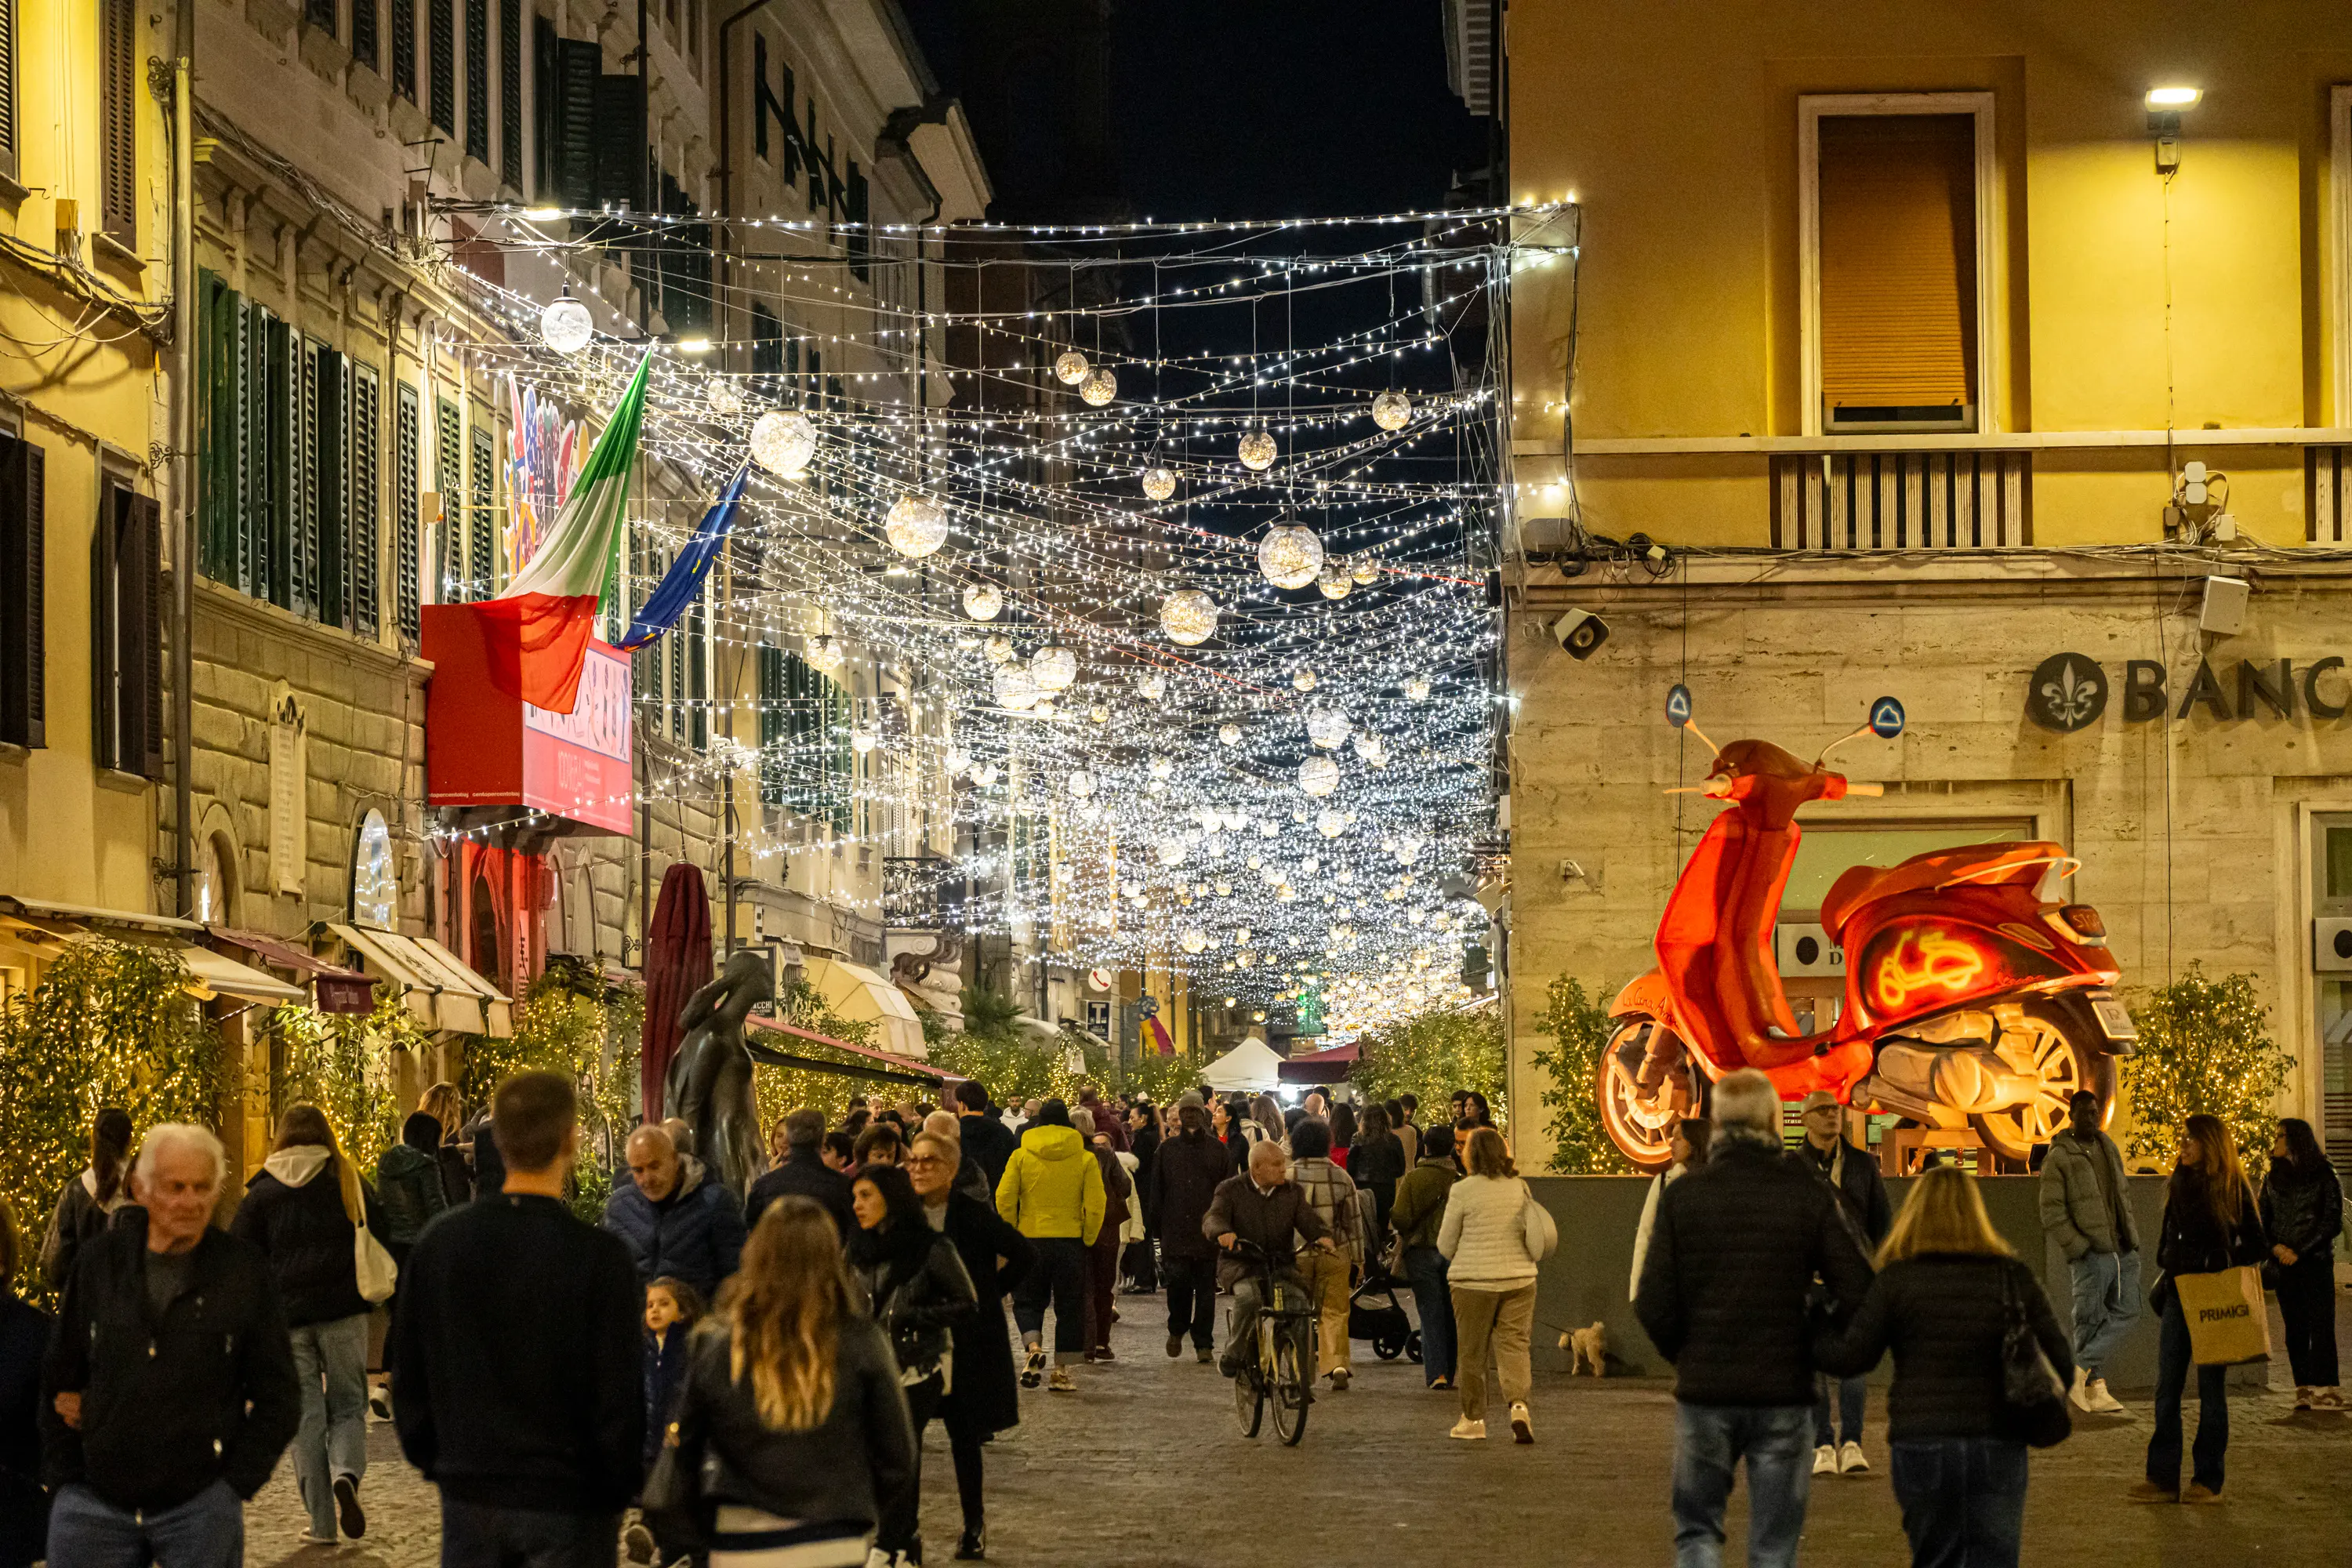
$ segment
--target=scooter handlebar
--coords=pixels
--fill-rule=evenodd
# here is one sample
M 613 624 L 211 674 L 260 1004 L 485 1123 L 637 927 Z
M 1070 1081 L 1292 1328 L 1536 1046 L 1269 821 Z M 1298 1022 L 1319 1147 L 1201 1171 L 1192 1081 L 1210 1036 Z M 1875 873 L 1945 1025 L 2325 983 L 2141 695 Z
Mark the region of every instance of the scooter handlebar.
M 1885 793 L 1885 784 L 1876 783 L 1859 783 L 1849 781 L 1844 785 L 1844 794 L 1849 796 L 1883 796 Z

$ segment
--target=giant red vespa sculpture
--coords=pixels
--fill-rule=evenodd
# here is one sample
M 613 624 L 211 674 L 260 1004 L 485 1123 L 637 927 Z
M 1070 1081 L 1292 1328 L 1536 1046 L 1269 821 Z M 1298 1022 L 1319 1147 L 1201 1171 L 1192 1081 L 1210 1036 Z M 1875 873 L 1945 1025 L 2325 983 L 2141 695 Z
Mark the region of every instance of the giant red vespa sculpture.
M 1847 955 L 1843 1009 L 1830 1028 L 1800 1035 L 1780 983 L 1773 935 L 1781 897 L 1801 836 L 1794 814 L 1807 803 L 1882 793 L 1759 740 L 1739 740 L 1719 749 L 1701 793 L 1731 803 L 1708 827 L 1669 898 L 1654 941 L 1659 967 L 1627 984 L 1610 1008 L 1618 1024 L 1598 1063 L 1595 1092 L 1611 1139 L 1635 1165 L 1653 1170 L 1667 1162 L 1671 1122 L 1703 1107 L 1711 1082 L 1741 1067 L 1764 1070 L 1787 1100 L 1824 1088 L 1851 1104 L 1949 1130 L 1971 1125 L 1992 1151 L 2017 1161 L 2066 1123 L 2069 1096 L 2089 1087 L 2112 1108 L 2115 1056 L 2129 1053 L 2134 1026 L 2110 988 L 2118 980 L 2095 908 L 2043 901 L 2037 885 L 2077 864 L 2053 842 L 1991 843 L 1933 851 L 1885 868 L 1855 865 L 1838 878 L 1822 903 L 1821 923 Z M 1868 725 L 1844 739 L 1900 733 L 1901 704 L 1880 698 Z M 1678 686 L 1667 707 L 1672 721 L 1689 726 L 1689 693 Z

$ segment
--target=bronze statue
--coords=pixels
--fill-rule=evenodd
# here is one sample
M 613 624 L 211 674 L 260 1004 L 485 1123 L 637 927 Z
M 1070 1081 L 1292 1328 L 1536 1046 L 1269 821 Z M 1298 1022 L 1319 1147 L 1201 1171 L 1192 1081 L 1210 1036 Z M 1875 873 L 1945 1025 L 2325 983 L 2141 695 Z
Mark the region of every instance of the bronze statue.
M 747 1040 L 746 1021 L 754 1005 L 773 999 L 771 962 L 764 951 L 745 949 L 731 955 L 719 977 L 689 996 L 678 1020 L 685 1034 L 667 1075 L 665 1096 L 667 1116 L 684 1121 L 692 1132 L 693 1151 L 712 1176 L 741 1195 L 767 1165 L 751 1081 L 753 1060 L 777 1060 L 780 1055 Z

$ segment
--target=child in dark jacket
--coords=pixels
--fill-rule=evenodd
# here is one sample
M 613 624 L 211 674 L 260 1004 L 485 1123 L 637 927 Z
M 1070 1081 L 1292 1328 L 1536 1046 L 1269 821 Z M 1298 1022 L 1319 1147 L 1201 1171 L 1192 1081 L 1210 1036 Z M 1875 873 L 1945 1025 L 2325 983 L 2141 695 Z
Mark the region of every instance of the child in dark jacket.
M 646 1291 L 644 1374 L 646 1406 L 646 1462 L 649 1469 L 658 1453 L 677 1404 L 687 1361 L 687 1342 L 693 1326 L 703 1314 L 704 1305 L 698 1292 L 686 1283 L 670 1276 L 650 1281 Z

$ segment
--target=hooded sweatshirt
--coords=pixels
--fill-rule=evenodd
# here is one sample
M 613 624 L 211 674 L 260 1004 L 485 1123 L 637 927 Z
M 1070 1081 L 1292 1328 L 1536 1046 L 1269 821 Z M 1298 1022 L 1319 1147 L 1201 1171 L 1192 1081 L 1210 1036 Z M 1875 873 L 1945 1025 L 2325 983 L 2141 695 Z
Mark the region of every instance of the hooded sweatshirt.
M 260 1247 L 268 1256 L 284 1303 L 288 1326 L 298 1327 L 363 1314 L 372 1309 L 359 1292 L 355 1265 L 355 1227 L 346 1211 L 337 1155 L 323 1146 L 300 1143 L 273 1152 L 249 1183 L 230 1233 Z M 373 1193 L 361 1184 L 371 1228 L 380 1231 L 383 1221 Z
M 1075 1127 L 1042 1123 L 1024 1132 L 996 1189 L 996 1204 L 1001 1215 L 1030 1238 L 1074 1238 L 1090 1247 L 1102 1228 L 1108 1199 L 1100 1168 Z

